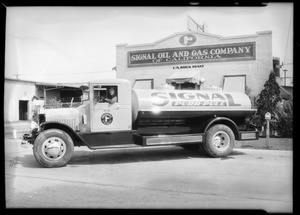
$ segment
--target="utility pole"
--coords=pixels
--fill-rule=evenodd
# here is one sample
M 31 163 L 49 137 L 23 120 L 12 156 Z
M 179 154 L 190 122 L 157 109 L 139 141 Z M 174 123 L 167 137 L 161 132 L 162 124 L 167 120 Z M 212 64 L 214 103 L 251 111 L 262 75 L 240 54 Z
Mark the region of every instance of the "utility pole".
M 269 123 L 271 119 L 271 114 L 268 112 L 267 111 L 265 115 L 266 125 L 266 145 L 267 149 L 270 149 L 270 127 Z

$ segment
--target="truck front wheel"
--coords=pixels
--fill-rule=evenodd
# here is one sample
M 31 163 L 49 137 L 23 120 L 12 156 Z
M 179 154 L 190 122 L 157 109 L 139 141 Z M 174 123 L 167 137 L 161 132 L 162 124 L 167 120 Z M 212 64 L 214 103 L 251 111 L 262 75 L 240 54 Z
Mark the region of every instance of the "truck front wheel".
M 36 139 L 33 146 L 33 152 L 36 159 L 40 164 L 46 167 L 60 167 L 66 165 L 71 158 L 74 150 L 74 146 L 73 141 L 67 133 L 61 130 L 57 129 L 50 129 L 41 133 Z
M 234 146 L 234 142 L 235 140 L 233 131 L 227 126 L 222 124 L 219 124 L 212 126 L 207 132 L 205 136 L 205 141 L 202 146 L 204 150 L 209 156 L 214 157 L 225 157 L 229 155 L 232 151 Z

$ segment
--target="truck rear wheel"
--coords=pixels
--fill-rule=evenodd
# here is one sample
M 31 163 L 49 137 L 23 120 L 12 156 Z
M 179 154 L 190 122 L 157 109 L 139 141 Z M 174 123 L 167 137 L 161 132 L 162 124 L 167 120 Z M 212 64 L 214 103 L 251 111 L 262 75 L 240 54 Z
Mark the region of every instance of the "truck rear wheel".
M 205 136 L 205 141 L 202 146 L 204 150 L 209 156 L 214 157 L 225 157 L 229 155 L 232 151 L 234 146 L 235 139 L 233 131 L 227 126 L 222 124 L 218 124 L 213 126 L 212 126 L 207 132 Z
M 40 164 L 46 167 L 60 167 L 66 165 L 71 158 L 74 150 L 74 146 L 73 141 L 69 135 L 65 132 L 61 130 L 57 129 L 50 129 L 41 133 L 36 139 L 33 146 L 33 152 L 36 159 Z

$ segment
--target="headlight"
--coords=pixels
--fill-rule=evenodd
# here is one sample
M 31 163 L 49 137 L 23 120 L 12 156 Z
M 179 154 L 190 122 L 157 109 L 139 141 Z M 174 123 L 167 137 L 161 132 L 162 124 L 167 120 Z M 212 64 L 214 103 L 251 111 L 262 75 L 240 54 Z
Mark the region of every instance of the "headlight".
M 31 122 L 30 127 L 31 125 L 31 130 L 32 130 L 39 127 L 39 126 L 36 122 L 32 121 Z

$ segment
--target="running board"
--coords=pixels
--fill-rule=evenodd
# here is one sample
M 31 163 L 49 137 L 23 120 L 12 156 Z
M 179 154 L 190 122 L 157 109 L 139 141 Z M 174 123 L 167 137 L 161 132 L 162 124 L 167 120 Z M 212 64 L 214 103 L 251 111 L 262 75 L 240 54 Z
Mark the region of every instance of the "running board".
M 170 135 L 162 135 L 150 136 L 146 136 L 135 134 L 134 133 L 135 139 L 134 137 L 136 144 L 138 144 L 144 146 L 164 145 L 184 144 L 193 143 L 199 143 L 203 141 L 203 134 L 201 133 L 198 133 L 194 134 L 190 134 Z
M 113 145 L 97 146 L 91 147 L 89 148 L 93 150 L 102 149 L 116 149 L 131 148 L 141 148 L 141 146 L 140 145 L 132 144 L 123 144 L 121 145 Z

